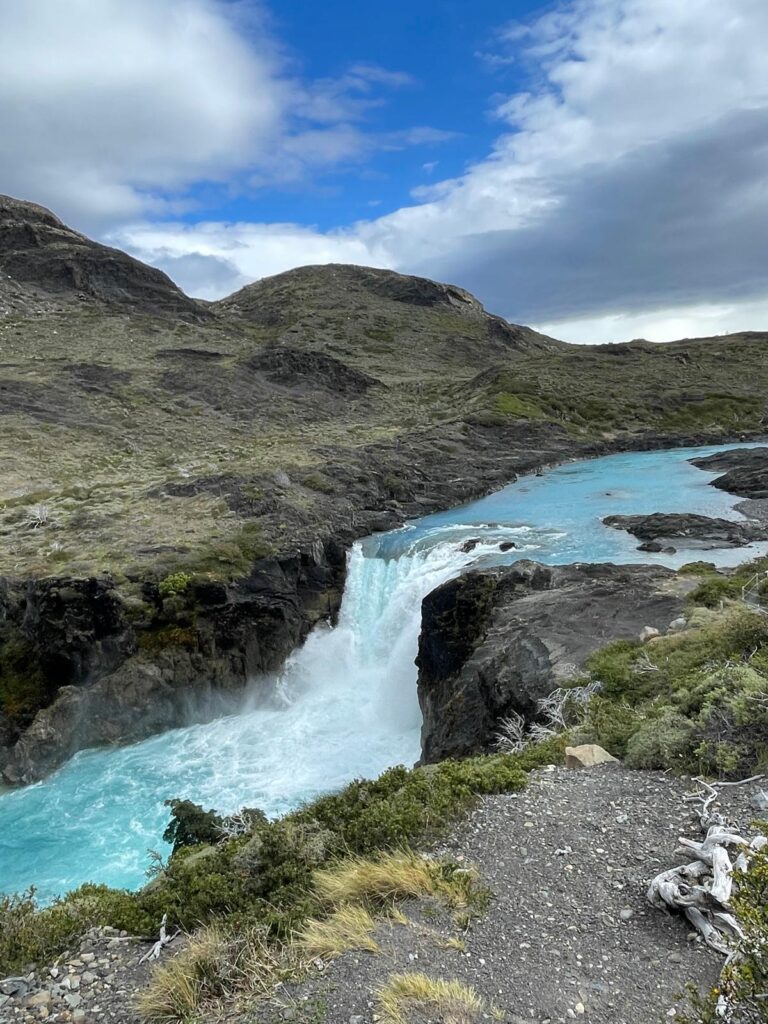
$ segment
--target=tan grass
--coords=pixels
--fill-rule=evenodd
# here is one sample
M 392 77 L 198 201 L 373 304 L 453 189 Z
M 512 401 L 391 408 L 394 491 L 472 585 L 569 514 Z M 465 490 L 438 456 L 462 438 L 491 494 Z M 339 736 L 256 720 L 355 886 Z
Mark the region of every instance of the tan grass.
M 261 994 L 271 991 L 277 984 L 295 975 L 300 970 L 300 962 L 291 951 L 267 942 L 263 929 L 251 928 L 234 933 L 216 925 L 202 928 L 193 935 L 180 953 L 155 970 L 148 985 L 139 996 L 136 1007 L 145 1020 L 160 1024 L 186 1020 L 204 1004 L 242 992 Z
M 347 905 L 339 908 L 326 919 L 309 921 L 295 939 L 296 946 L 309 957 L 333 958 L 349 950 L 363 950 L 373 953 L 380 953 L 380 947 L 371 936 L 376 924 L 372 916 L 364 907 L 356 905 Z
M 434 897 L 454 909 L 471 906 L 480 892 L 475 871 L 463 868 L 458 870 L 443 862 L 431 860 L 412 851 L 406 850 L 384 854 L 377 858 L 352 857 L 341 861 L 330 868 L 316 872 L 314 876 L 315 891 L 325 903 L 337 907 L 350 903 L 366 904 L 380 906 L 400 899 Z
M 383 1024 L 409 1024 L 414 1015 L 437 1017 L 445 1024 L 472 1024 L 485 1007 L 485 1002 L 473 988 L 456 979 L 434 979 L 422 973 L 393 974 L 377 992 L 377 1005 Z

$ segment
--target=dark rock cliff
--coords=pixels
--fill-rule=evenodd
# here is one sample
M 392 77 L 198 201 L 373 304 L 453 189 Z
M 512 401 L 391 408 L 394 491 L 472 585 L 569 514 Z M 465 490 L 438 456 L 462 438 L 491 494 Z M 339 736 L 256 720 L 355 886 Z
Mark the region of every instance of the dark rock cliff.
M 210 317 L 202 305 L 187 297 L 165 274 L 134 259 L 122 251 L 102 245 L 69 228 L 50 211 L 39 205 L 0 195 L 0 268 L 4 277 L 10 279 L 16 290 L 14 306 L 34 305 L 41 295 L 62 300 L 94 300 L 107 306 L 123 310 L 140 310 L 145 313 L 188 317 L 200 320 Z
M 614 638 L 635 638 L 646 625 L 664 630 L 683 608 L 681 585 L 673 571 L 657 566 L 574 565 L 551 567 L 523 560 L 511 566 L 469 573 L 438 588 L 424 599 L 418 659 L 418 694 L 423 715 L 422 760 L 427 763 L 467 756 L 492 747 L 500 719 L 516 711 L 530 721 L 536 717 L 537 701 L 554 690 L 575 672 L 591 654 Z
M 184 595 L 145 594 L 145 604 L 126 605 L 110 579 L 75 581 L 55 578 L 15 584 L 4 581 L 0 595 L 0 639 L 6 641 L 0 667 L 0 681 L 9 689 L 14 674 L 23 675 L 27 694 L 31 677 L 52 702 L 30 718 L 21 705 L 14 716 L 0 718 L 0 768 L 7 783 L 30 783 L 44 776 L 79 749 L 103 744 L 128 742 L 226 709 L 226 696 L 240 694 L 249 679 L 275 672 L 318 620 L 336 614 L 346 572 L 344 550 L 331 540 L 293 556 L 260 560 L 249 575 L 230 585 L 205 580 L 191 581 Z M 146 608 L 154 606 L 148 621 Z M 139 607 L 143 614 L 133 622 Z

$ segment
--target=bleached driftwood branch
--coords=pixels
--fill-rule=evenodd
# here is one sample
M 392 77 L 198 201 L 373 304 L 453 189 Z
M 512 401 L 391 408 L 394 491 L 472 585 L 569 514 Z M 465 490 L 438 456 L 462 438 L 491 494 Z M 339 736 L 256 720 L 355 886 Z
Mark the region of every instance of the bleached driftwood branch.
M 748 840 L 726 826 L 725 817 L 710 810 L 724 787 L 738 786 L 758 781 L 764 776 L 758 775 L 735 782 L 721 782 L 709 783 L 699 778 L 694 780 L 701 788 L 700 792 L 687 795 L 686 801 L 700 803 L 699 820 L 705 835 L 701 842 L 680 837 L 678 853 L 682 856 L 696 858 L 659 874 L 650 883 L 646 897 L 652 905 L 668 913 L 673 910 L 681 912 L 709 946 L 727 957 L 726 966 L 737 956 L 734 943 L 744 938 L 744 932 L 732 913 L 730 904 L 735 874 L 748 871 L 750 854 L 765 847 L 768 838 L 761 835 Z M 717 1013 L 720 1018 L 727 1018 L 729 1007 L 727 998 L 721 994 L 717 1004 Z M 738 854 L 732 863 L 728 847 L 736 847 Z
M 139 964 L 152 960 L 158 960 L 164 947 L 168 945 L 177 937 L 180 932 L 178 928 L 171 936 L 166 932 L 167 914 L 164 914 L 161 921 L 158 940 L 154 943 L 150 950 L 140 958 Z

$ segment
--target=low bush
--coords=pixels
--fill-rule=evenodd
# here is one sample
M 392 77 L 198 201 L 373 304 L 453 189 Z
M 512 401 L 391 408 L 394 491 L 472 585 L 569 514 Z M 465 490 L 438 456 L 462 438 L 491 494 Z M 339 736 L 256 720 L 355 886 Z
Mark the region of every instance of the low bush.
M 188 588 L 192 578 L 191 574 L 184 572 L 175 572 L 167 576 L 160 581 L 158 585 L 158 590 L 161 596 L 166 597 L 184 594 Z
M 206 811 L 201 807 L 188 800 L 172 799 L 164 801 L 171 811 L 171 819 L 163 834 L 164 841 L 172 845 L 172 853 L 176 852 L 183 847 L 216 842 L 220 839 L 223 819 L 212 810 Z
M 768 767 L 768 616 L 734 606 L 717 616 L 707 612 L 700 627 L 659 638 L 646 645 L 622 641 L 609 645 L 590 660 L 587 667 L 590 679 L 603 683 L 598 696 L 590 701 L 582 731 L 586 737 L 599 743 L 633 767 L 687 770 L 721 776 L 734 776 Z

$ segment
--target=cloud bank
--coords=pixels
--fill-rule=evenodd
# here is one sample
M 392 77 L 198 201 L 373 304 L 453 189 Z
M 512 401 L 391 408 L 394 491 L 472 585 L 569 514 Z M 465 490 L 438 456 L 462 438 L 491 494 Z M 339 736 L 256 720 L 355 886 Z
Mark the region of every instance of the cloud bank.
M 303 224 L 185 223 L 172 218 L 189 185 L 202 181 L 245 187 L 277 179 L 298 180 L 319 168 L 366 157 L 375 147 L 414 145 L 432 130 L 407 127 L 386 139 L 369 136 L 363 122 L 374 89 L 408 87 L 407 75 L 358 64 L 336 82 L 299 83 L 260 19 L 243 20 L 243 5 L 201 0 L 74 0 L 63 8 L 53 0 L 31 0 L 28 4 L 0 6 L 0 40 L 15 40 L 0 65 L 0 96 L 11 127 L 0 137 L 0 189 L 43 201 L 82 223 L 101 222 L 103 236 L 167 270 L 188 291 L 212 299 L 254 278 L 310 262 L 362 262 L 454 281 L 472 290 L 494 311 L 574 340 L 667 336 L 766 326 L 768 232 L 768 69 L 763 42 L 768 36 L 768 4 L 753 0 L 575 0 L 528 24 L 504 25 L 483 64 L 525 66 L 528 89 L 495 101 L 499 133 L 492 151 L 462 175 L 415 190 L 413 204 L 379 218 L 324 233 Z

